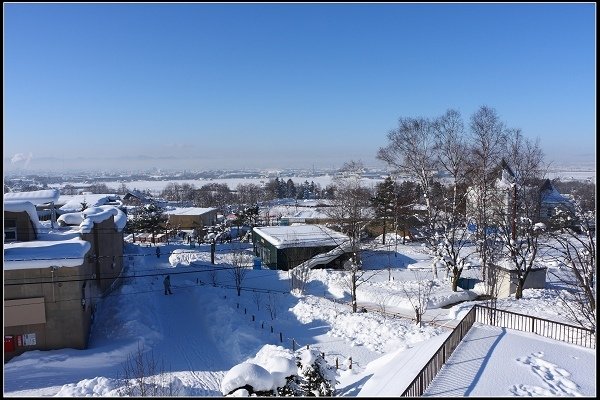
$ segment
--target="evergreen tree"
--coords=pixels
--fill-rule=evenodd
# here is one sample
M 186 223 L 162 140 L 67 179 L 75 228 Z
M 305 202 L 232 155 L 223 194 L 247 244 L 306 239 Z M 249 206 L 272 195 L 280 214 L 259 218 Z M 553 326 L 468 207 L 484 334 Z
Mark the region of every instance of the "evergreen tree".
M 296 193 L 297 191 L 294 182 L 289 178 L 286 184 L 286 197 L 289 198 L 296 198 Z
M 134 216 L 132 225 L 137 231 L 152 233 L 152 243 L 155 243 L 155 234 L 165 230 L 164 225 L 167 221 L 167 217 L 164 213 L 164 209 L 155 202 L 151 203 L 141 207 L 138 213 Z
M 396 197 L 396 184 L 389 175 L 384 181 L 376 185 L 376 195 L 371 200 L 375 211 L 376 217 L 382 221 L 383 225 L 383 244 L 385 244 L 386 232 L 386 228 L 394 216 Z
M 297 364 L 300 376 L 299 380 L 297 383 L 304 397 L 305 396 L 332 396 L 335 390 L 336 378 L 336 372 L 324 359 L 318 351 L 310 349 L 302 349 L 296 353 Z

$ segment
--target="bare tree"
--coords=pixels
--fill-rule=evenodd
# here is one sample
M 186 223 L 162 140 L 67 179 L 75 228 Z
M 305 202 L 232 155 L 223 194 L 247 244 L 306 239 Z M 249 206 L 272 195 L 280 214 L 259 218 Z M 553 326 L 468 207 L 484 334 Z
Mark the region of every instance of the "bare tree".
M 415 313 L 416 324 L 422 327 L 422 318 L 428 308 L 428 305 L 431 293 L 435 283 L 431 280 L 427 279 L 416 271 L 414 271 L 415 281 L 406 281 L 402 283 L 402 290 L 409 301 Z
M 467 218 L 474 226 L 476 248 L 480 258 L 480 263 L 482 270 L 482 277 L 485 282 L 489 280 L 488 270 L 501 249 L 498 245 L 495 231 L 493 227 L 493 213 L 489 206 L 494 203 L 493 199 L 495 187 L 497 168 L 506 148 L 506 132 L 505 127 L 494 109 L 487 106 L 482 106 L 471 116 L 470 127 L 472 137 L 467 166 L 471 184 L 468 195 L 471 207 L 467 207 Z M 489 288 L 491 282 L 487 282 Z
M 145 352 L 143 345 L 138 342 L 137 351 L 128 354 L 127 359 L 122 366 L 122 377 L 124 385 L 119 391 L 121 396 L 136 397 L 158 397 L 173 396 L 177 395 L 179 390 L 168 377 L 164 368 L 164 362 L 155 359 L 153 351 Z
M 542 224 L 536 224 L 539 212 L 539 192 L 538 183 L 543 179 L 543 153 L 539 145 L 539 140 L 534 142 L 524 138 L 519 129 L 507 130 L 507 155 L 509 162 L 502 161 L 503 172 L 501 177 L 496 184 L 496 195 L 500 198 L 495 211 L 499 233 L 505 245 L 508 257 L 517 274 L 517 286 L 515 294 L 516 299 L 520 299 L 523 294 L 523 288 L 528 275 L 535 266 L 539 248 L 539 236 L 547 228 Z
M 594 213 L 584 214 L 577 203 L 573 218 L 578 218 L 580 225 L 579 229 L 565 228 L 551 233 L 552 242 L 548 243 L 549 247 L 554 250 L 557 260 L 568 268 L 566 276 L 559 276 L 559 280 L 565 289 L 558 293 L 559 297 L 571 320 L 596 332 L 596 300 L 596 245 L 595 230 L 591 228 L 595 217 Z M 560 213 L 566 213 L 562 209 Z
M 234 281 L 238 297 L 241 293 L 242 284 L 252 264 L 252 260 L 253 256 L 240 248 L 237 248 L 232 251 L 231 256 L 231 261 L 232 267 L 230 271 Z
M 375 291 L 375 296 L 374 300 L 378 307 L 378 309 L 381 313 L 385 320 L 386 316 L 386 312 L 389 301 L 392 296 L 388 291 L 379 290 L 381 291 Z
M 524 285 L 529 273 L 533 270 L 536 265 L 536 260 L 540 247 L 539 238 L 546 228 L 544 224 L 538 223 L 534 224 L 531 219 L 524 217 L 520 217 L 515 227 L 517 233 L 515 238 L 508 238 L 509 233 L 505 230 L 501 229 L 501 233 L 504 237 L 505 246 L 508 251 L 512 266 L 515 267 L 517 278 L 517 285 L 514 298 L 518 299 L 522 298 Z
M 254 291 L 253 290 L 252 297 L 253 301 L 257 306 L 257 310 L 260 310 L 260 305 L 262 301 L 262 296 L 260 292 Z
M 448 110 L 444 115 L 436 120 L 434 124 L 435 138 L 435 145 L 440 166 L 448 173 L 451 180 L 451 196 L 444 196 L 438 223 L 440 239 L 437 243 L 436 250 L 436 261 L 441 262 L 445 265 L 446 271 L 451 274 L 452 291 L 457 291 L 459 280 L 469 255 L 463 251 L 470 242 L 468 232 L 465 228 L 466 222 L 466 163 L 468 155 L 468 146 L 466 141 L 463 121 L 459 113 L 454 110 Z
M 268 300 L 266 304 L 266 308 L 272 320 L 276 319 L 277 315 L 277 298 L 273 293 L 269 292 L 268 296 Z
M 343 275 L 343 285 L 350 291 L 352 310 L 353 312 L 357 312 L 358 308 L 357 303 L 357 290 L 359 286 L 368 281 L 380 271 L 370 271 L 362 269 L 362 262 L 358 254 L 353 253 L 352 257 L 343 264 L 345 272 Z
M 226 206 L 234 202 L 234 196 L 226 183 L 208 183 L 199 188 L 194 191 L 194 206 L 201 207 L 214 207 L 223 212 L 226 210 Z
M 256 204 L 263 199 L 263 189 L 259 185 L 252 183 L 244 184 L 240 183 L 237 187 L 237 192 L 238 200 L 239 204 L 244 205 L 252 205 Z
M 344 269 L 347 273 L 343 275 L 351 294 L 353 312 L 357 311 L 356 289 L 364 279 L 366 271 L 363 270 L 360 258 L 361 248 L 361 236 L 367 224 L 374 217 L 370 206 L 371 192 L 366 188 L 362 186 L 361 179 L 364 168 L 362 162 L 350 161 L 341 168 L 340 175 L 335 178 L 336 189 L 332 207 L 327 208 L 327 213 L 350 239 L 349 248 L 352 254 L 351 259 L 344 263 Z
M 341 231 L 349 237 L 351 241 L 353 251 L 357 253 L 360 249 L 360 243 L 361 235 L 364 231 L 366 225 L 373 217 L 370 201 L 372 196 L 370 190 L 363 186 L 361 180 L 364 169 L 363 164 L 359 161 L 352 161 L 345 163 L 334 180 L 336 186 L 335 197 L 332 202 L 332 205 L 325 210 L 329 217 L 339 226 Z
M 420 185 L 426 206 L 425 235 L 430 252 L 434 252 L 437 246 L 437 239 L 435 235 L 438 210 L 433 201 L 433 183 L 439 168 L 439 161 L 436 155 L 436 122 L 422 117 L 418 118 L 400 118 L 398 128 L 389 132 L 387 136 L 389 144 L 379 149 L 376 157 L 385 162 L 397 172 L 409 173 Z M 437 278 L 437 264 L 433 263 L 432 268 L 434 278 Z

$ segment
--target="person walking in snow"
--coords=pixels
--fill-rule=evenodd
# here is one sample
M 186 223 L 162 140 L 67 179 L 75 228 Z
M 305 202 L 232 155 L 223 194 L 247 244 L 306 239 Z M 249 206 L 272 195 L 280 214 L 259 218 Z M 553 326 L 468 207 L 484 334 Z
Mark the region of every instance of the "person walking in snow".
M 165 295 L 169 294 L 173 294 L 171 290 L 170 275 L 167 275 L 164 280 L 163 282 L 165 291 Z

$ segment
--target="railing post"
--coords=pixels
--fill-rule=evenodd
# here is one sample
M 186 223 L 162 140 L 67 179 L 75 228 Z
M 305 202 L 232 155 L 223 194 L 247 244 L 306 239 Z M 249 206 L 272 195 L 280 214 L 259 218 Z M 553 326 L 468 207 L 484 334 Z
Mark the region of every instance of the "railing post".
M 442 348 L 443 361 L 445 364 L 446 360 L 446 349 L 444 345 Z
M 535 333 L 535 318 L 533 317 L 531 317 L 532 321 L 531 326 L 531 332 L 534 333 Z

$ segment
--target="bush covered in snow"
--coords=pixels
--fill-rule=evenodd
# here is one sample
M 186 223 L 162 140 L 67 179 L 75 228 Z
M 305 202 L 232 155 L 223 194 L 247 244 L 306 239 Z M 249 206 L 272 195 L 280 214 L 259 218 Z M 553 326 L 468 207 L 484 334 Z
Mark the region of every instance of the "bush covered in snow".
M 224 395 L 242 397 L 255 395 L 260 396 L 332 396 L 335 390 L 337 371 L 327 363 L 317 350 L 301 349 L 293 353 L 289 350 L 279 346 L 266 345 L 258 352 L 256 357 L 245 362 L 237 365 L 227 372 L 221 384 L 221 391 Z

